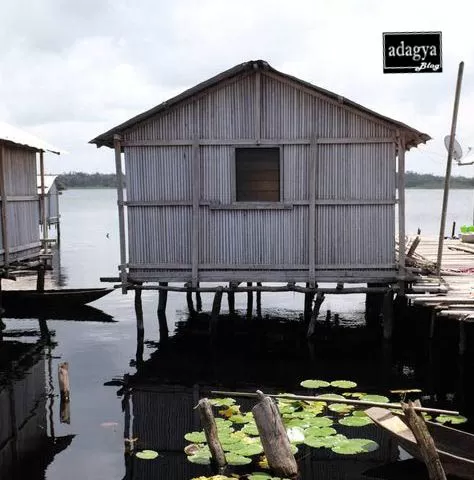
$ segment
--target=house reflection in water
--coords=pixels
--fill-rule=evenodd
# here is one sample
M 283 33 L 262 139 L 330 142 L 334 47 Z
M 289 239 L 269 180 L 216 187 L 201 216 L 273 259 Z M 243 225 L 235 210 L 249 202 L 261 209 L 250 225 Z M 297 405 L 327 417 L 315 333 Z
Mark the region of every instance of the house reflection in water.
M 296 326 L 281 322 L 277 328 L 267 329 L 263 319 L 260 324 L 239 319 L 231 335 L 222 335 L 220 345 L 210 348 L 207 337 L 201 327 L 199 317 L 178 326 L 176 334 L 157 345 L 157 349 L 146 362 L 139 362 L 136 375 L 125 377 L 125 384 L 122 390 L 125 416 L 125 438 L 138 438 L 134 445 L 135 450 L 150 449 L 158 451 L 160 455 L 156 460 L 147 462 L 137 459 L 132 455 L 126 455 L 126 480 L 150 480 L 160 478 L 183 480 L 210 474 L 206 467 L 192 464 L 186 460 L 183 449 L 187 443 L 183 436 L 188 432 L 201 430 L 198 412 L 194 409 L 200 398 L 210 396 L 210 390 L 243 391 L 255 392 L 258 387 L 268 393 L 287 391 L 308 395 L 308 391 L 297 386 L 305 378 L 321 378 L 321 372 L 326 372 L 323 378 L 345 378 L 356 372 L 361 384 L 370 385 L 368 377 L 378 374 L 372 356 L 361 347 L 359 357 L 352 351 L 350 364 L 346 357 L 312 360 L 305 337 L 299 334 L 295 335 Z M 362 456 L 341 456 L 324 449 L 311 449 L 301 446 L 298 456 L 302 479 L 364 478 L 362 472 L 398 459 L 398 448 L 381 431 L 371 426 L 361 429 L 340 426 L 338 430 L 350 437 L 371 438 L 380 444 L 380 449 Z M 247 399 L 238 402 L 244 411 L 250 410 L 255 402 Z M 130 447 L 126 441 L 126 450 Z
M 68 447 L 74 436 L 55 437 L 52 410 L 52 405 L 46 405 L 49 401 L 46 388 L 46 369 L 45 350 L 48 344 L 48 338 L 31 343 L 14 340 L 6 340 L 0 336 L 0 372 L 2 376 L 0 387 L 0 478 L 44 480 L 46 468 L 52 461 L 55 455 Z M 14 333 L 3 331 L 5 337 Z

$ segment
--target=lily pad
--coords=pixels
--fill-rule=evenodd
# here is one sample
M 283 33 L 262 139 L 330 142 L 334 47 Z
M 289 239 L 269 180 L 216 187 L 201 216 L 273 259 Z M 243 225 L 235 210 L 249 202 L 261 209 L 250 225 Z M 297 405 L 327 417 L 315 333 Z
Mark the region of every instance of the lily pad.
M 365 417 L 359 416 L 349 416 L 343 418 L 339 420 L 339 423 L 346 426 L 356 427 L 360 427 L 368 425 L 372 423 L 373 423 L 366 415 Z
M 386 397 L 381 395 L 366 395 L 361 398 L 362 401 L 374 402 L 379 403 L 389 403 L 389 398 Z
M 211 461 L 210 456 L 201 455 L 199 452 L 198 454 L 192 455 L 187 457 L 188 461 L 192 463 L 203 465 L 210 465 Z
M 337 388 L 342 388 L 344 389 L 355 388 L 357 385 L 358 384 L 352 381 L 344 380 L 337 380 L 331 382 L 330 385 Z
M 248 422 L 250 423 L 245 424 L 241 431 L 242 432 L 246 433 L 248 435 L 254 436 L 258 436 L 259 434 L 256 424 L 252 423 Z
M 359 399 L 367 395 L 366 393 L 360 392 L 344 392 L 342 395 L 345 397 L 350 398 L 354 398 Z
M 226 459 L 228 464 L 232 466 L 236 466 L 250 464 L 252 461 L 252 459 L 242 455 L 231 453 L 227 454 L 226 455 Z
M 467 418 L 463 416 L 459 415 L 458 416 L 454 415 L 440 415 L 434 419 L 439 423 L 445 424 L 443 423 L 459 424 L 467 422 Z
M 325 417 L 313 417 L 308 419 L 308 423 L 309 422 L 311 427 L 330 427 L 334 422 L 331 418 Z
M 248 480 L 291 480 L 287 478 L 275 477 L 271 476 L 269 473 L 263 472 L 255 472 L 248 476 Z
M 311 380 L 305 380 L 300 383 L 301 386 L 305 388 L 311 389 L 326 388 L 330 386 L 330 383 L 326 381 L 320 380 L 315 380 L 309 379 Z
M 367 417 L 367 414 L 362 410 L 356 410 L 352 412 L 352 415 L 358 417 Z
M 335 435 L 324 437 L 306 437 L 304 443 L 309 446 L 313 448 L 331 448 L 336 445 L 343 441 L 347 440 L 346 436 L 339 434 Z
M 243 424 L 251 422 L 253 419 L 253 417 L 251 413 L 250 412 L 243 415 L 233 415 L 229 417 L 229 420 L 234 423 L 239 424 Z
M 332 451 L 339 454 L 348 455 L 371 452 L 378 448 L 378 444 L 372 440 L 364 439 L 347 439 L 347 440 L 340 442 L 331 448 Z
M 328 406 L 329 410 L 330 410 L 337 413 L 348 413 L 355 408 L 354 407 L 354 406 L 341 403 L 335 403 Z
M 327 394 L 318 395 L 318 397 L 317 398 L 321 400 L 340 400 L 344 401 L 345 399 L 342 395 L 329 393 Z
M 201 432 L 192 432 L 185 434 L 184 438 L 188 441 L 194 443 L 204 443 L 206 442 L 206 438 L 205 434 L 202 430 Z
M 334 428 L 328 427 L 311 427 L 305 430 L 305 437 L 326 437 L 328 436 L 337 434 L 337 432 Z
M 137 458 L 138 458 L 146 460 L 152 460 L 158 457 L 159 456 L 158 452 L 157 452 L 153 450 L 145 450 L 138 452 L 135 454 Z
M 221 407 L 225 406 L 229 407 L 235 404 L 236 403 L 235 399 L 231 398 L 216 398 L 210 400 L 211 405 L 215 406 L 216 407 Z
M 298 427 L 305 429 L 306 428 L 310 427 L 310 423 L 309 419 L 303 418 L 292 418 L 290 419 L 284 419 L 284 423 L 287 428 Z
M 231 455 L 234 454 L 242 456 L 247 457 L 259 454 L 263 452 L 263 446 L 259 443 L 248 444 L 244 444 L 240 443 L 241 444 L 236 444 L 232 445 Z

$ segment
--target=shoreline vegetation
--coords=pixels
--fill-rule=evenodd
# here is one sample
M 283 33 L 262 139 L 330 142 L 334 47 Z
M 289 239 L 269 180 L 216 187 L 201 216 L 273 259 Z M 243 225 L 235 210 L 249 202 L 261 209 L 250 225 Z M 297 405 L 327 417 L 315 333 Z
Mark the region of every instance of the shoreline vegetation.
M 117 185 L 115 173 L 99 173 L 69 172 L 69 173 L 58 174 L 57 183 L 61 190 L 67 189 L 90 188 L 116 188 Z M 444 189 L 444 177 L 430 174 L 423 174 L 407 171 L 405 179 L 406 188 L 431 189 Z M 474 178 L 470 178 L 461 176 L 451 176 L 450 189 L 474 189 Z

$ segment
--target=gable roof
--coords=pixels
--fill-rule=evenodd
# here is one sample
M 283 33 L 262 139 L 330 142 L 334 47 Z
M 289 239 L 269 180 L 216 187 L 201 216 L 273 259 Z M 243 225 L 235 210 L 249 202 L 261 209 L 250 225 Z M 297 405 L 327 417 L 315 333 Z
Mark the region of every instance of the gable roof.
M 46 194 L 48 194 L 55 181 L 57 177 L 57 175 L 44 175 L 45 191 Z M 38 194 L 41 194 L 41 175 L 37 175 L 37 182 Z
M 266 61 L 260 60 L 255 60 L 242 63 L 223 72 L 191 88 L 153 108 L 142 113 L 113 128 L 90 141 L 91 144 L 95 144 L 99 147 L 104 146 L 113 147 L 113 135 L 120 134 L 138 124 L 160 114 L 164 113 L 179 103 L 184 102 L 194 96 L 216 85 L 225 80 L 227 80 L 246 72 L 259 70 L 270 72 L 294 82 L 317 93 L 337 101 L 339 104 L 348 106 L 363 113 L 371 116 L 378 120 L 404 131 L 407 136 L 407 149 L 414 147 L 431 139 L 430 136 L 415 129 L 405 124 L 382 115 L 341 96 L 293 76 L 280 72 L 269 65 Z
M 37 151 L 48 151 L 57 154 L 65 153 L 65 152 L 32 135 L 4 122 L 0 122 L 0 141 L 10 142 L 11 143 L 17 145 L 31 148 Z

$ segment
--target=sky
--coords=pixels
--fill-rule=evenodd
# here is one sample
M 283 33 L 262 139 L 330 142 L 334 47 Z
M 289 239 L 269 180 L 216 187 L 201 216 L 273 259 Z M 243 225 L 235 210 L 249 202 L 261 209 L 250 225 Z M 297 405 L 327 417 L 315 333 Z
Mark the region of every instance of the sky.
M 390 3 L 379 0 L 241 0 L 234 2 L 223 0 L 17 0 L 2 3 L 2 28 L 0 34 L 0 120 L 19 127 L 67 151 L 67 155 L 46 157 L 46 173 L 77 171 L 110 173 L 115 169 L 112 149 L 87 144 L 92 138 L 202 81 L 243 61 L 263 59 L 278 70 L 301 78 L 429 134 L 434 140 L 406 155 L 406 170 L 444 175 L 447 157 L 443 139 L 450 131 L 458 64 L 463 60 L 465 64 L 456 137 L 465 151 L 474 146 L 474 127 L 471 115 L 474 110 L 474 38 L 472 34 L 474 5 L 471 0 L 442 1 L 436 0 L 400 0 Z M 382 32 L 441 31 L 443 44 L 443 73 L 383 74 Z M 474 176 L 474 166 L 453 166 L 452 175 Z

